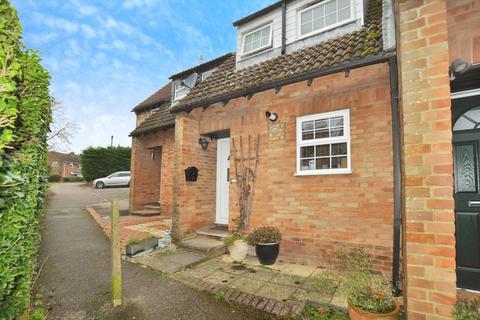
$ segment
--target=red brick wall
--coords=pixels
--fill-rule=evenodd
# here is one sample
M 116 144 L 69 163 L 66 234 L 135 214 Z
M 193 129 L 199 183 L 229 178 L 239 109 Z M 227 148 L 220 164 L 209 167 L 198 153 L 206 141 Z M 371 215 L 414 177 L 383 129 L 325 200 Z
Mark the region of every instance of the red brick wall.
M 63 177 L 72 177 L 76 176 L 72 174 L 72 172 L 79 173 L 81 172 L 80 162 L 70 162 L 64 158 L 69 155 L 61 156 L 63 155 L 58 153 L 52 152 L 48 152 L 48 162 L 50 170 L 50 175 L 59 175 Z
M 130 197 L 131 210 L 142 209 L 144 204 L 153 202 L 160 201 L 161 205 L 161 215 L 172 215 L 173 187 L 173 159 L 174 137 L 174 128 L 138 137 L 132 138 L 132 175 Z M 156 148 L 154 160 L 151 160 L 151 154 L 152 148 Z
M 215 198 L 216 187 L 215 183 L 216 173 L 216 143 L 212 141 L 205 152 L 197 142 L 200 136 L 199 123 L 196 118 L 192 114 L 187 117 L 179 114 L 176 119 L 176 162 L 175 171 L 177 175 L 177 179 L 175 182 L 176 209 L 177 219 L 173 220 L 175 235 L 177 239 L 191 235 L 194 230 L 214 223 L 215 216 Z M 199 170 L 198 175 L 198 180 L 195 182 L 186 182 L 184 170 L 189 167 L 195 167 Z
M 480 63 L 480 0 L 447 0 L 448 30 L 448 36 L 450 55 L 450 61 L 459 58 L 472 63 Z
M 399 13 L 400 27 L 399 52 L 403 125 L 404 195 L 404 226 L 405 240 L 404 247 L 405 294 L 408 319 L 450 319 L 451 306 L 455 302 L 456 288 L 455 259 L 454 215 L 451 131 L 450 91 L 448 71 L 449 63 L 446 1 L 409 0 L 400 2 Z
M 177 116 L 177 143 L 183 157 L 179 169 L 192 165 L 199 166 L 201 175 L 198 183 L 186 184 L 182 180 L 179 189 L 181 195 L 177 202 L 179 218 L 186 234 L 196 225 L 213 220 L 215 213 L 215 147 L 211 146 L 205 154 L 198 145 L 198 135 L 224 129 L 230 129 L 232 139 L 243 136 L 260 134 L 260 149 L 257 180 L 254 192 L 251 226 L 272 225 L 279 227 L 283 235 L 281 255 L 283 259 L 305 263 L 327 263 L 333 251 L 340 246 L 363 246 L 372 253 L 380 269 L 387 271 L 391 269 L 393 222 L 391 114 L 388 64 L 379 64 L 373 66 L 352 70 L 348 79 L 341 73 L 315 79 L 310 87 L 304 82 L 283 87 L 278 94 L 271 90 L 255 94 L 251 100 L 241 98 L 230 101 L 225 107 L 220 103 L 211 106 L 205 110 L 196 109 L 187 115 Z M 296 165 L 296 117 L 335 110 L 351 108 L 351 126 L 352 174 L 311 176 L 294 176 Z M 278 113 L 279 117 L 278 123 L 285 127 L 284 137 L 279 139 L 269 139 L 269 121 L 264 117 L 267 110 Z M 230 184 L 230 218 L 237 216 L 236 185 Z M 234 162 L 232 156 L 231 167 L 232 179 L 234 175 Z M 177 170 L 177 174 L 182 174 L 182 170 Z

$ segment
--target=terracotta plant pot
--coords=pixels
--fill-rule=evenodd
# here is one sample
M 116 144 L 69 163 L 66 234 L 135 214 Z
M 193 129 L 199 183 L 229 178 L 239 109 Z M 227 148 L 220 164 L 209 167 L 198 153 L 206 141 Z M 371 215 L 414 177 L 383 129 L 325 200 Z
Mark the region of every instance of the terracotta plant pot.
M 235 240 L 232 245 L 231 244 L 228 248 L 230 255 L 231 259 L 235 261 L 241 261 L 245 259 L 247 255 L 248 248 L 248 244 L 246 241 L 242 240 Z
M 274 264 L 278 256 L 279 252 L 279 242 L 275 243 L 259 243 L 255 245 L 255 250 L 257 257 L 259 261 L 262 265 L 270 265 Z
M 399 319 L 400 311 L 400 305 L 397 300 L 394 300 L 395 308 L 394 310 L 388 313 L 383 314 L 375 313 L 371 313 L 360 309 L 355 307 L 350 304 L 348 304 L 348 311 L 349 315 L 352 320 L 367 320 L 372 319 L 391 320 L 395 320 Z

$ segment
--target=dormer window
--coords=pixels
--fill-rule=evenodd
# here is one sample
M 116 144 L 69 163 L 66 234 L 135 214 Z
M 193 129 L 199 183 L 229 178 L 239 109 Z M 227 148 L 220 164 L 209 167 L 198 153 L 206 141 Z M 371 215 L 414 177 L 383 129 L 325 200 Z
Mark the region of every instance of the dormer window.
M 242 53 L 243 55 L 255 53 L 263 50 L 267 48 L 272 46 L 272 24 L 268 24 L 270 25 L 263 26 L 247 33 L 243 35 L 243 48 Z
M 326 30 L 331 29 L 343 24 L 347 23 L 353 19 L 353 9 L 352 0 L 327 0 L 308 7 L 298 12 L 299 30 L 299 36 L 304 37 L 312 35 Z
M 186 96 L 187 95 L 189 90 L 182 82 L 179 82 L 174 85 L 174 99 L 172 100 L 179 100 Z
M 212 73 L 216 71 L 216 69 L 217 68 L 213 69 L 203 72 L 201 76 L 201 80 L 203 81 L 209 77 Z

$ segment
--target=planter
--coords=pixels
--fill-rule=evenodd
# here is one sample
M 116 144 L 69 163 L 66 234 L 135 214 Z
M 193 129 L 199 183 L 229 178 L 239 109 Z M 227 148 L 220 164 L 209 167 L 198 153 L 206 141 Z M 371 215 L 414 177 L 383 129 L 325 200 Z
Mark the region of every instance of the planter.
M 139 252 L 145 251 L 154 248 L 158 245 L 158 239 L 153 237 L 153 238 L 146 239 L 137 244 L 129 245 L 126 246 L 126 255 L 128 256 L 132 256 Z
M 400 305 L 397 300 L 394 300 L 395 308 L 394 310 L 388 313 L 383 314 L 373 313 L 368 312 L 355 307 L 349 304 L 348 307 L 348 311 L 349 315 L 352 320 L 367 320 L 372 319 L 391 320 L 395 320 L 399 319 L 400 311 Z
M 244 240 L 235 240 L 233 244 L 228 247 L 231 259 L 235 261 L 241 261 L 245 259 L 247 255 L 248 247 L 248 243 Z
M 262 265 L 270 265 L 274 264 L 278 256 L 279 252 L 279 242 L 275 242 L 277 243 L 259 243 L 255 245 L 255 250 L 257 257 L 259 261 Z

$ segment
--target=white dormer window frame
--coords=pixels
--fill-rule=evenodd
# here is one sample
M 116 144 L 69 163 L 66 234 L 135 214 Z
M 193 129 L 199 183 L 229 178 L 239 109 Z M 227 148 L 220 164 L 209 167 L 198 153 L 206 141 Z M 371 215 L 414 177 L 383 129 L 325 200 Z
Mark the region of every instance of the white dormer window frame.
M 202 73 L 201 77 L 201 81 L 204 81 L 205 80 L 218 69 L 216 68 L 212 69 L 206 71 Z
M 189 90 L 181 81 L 178 81 L 178 82 L 174 84 L 174 96 L 173 100 L 176 101 L 180 100 L 181 99 L 187 95 Z
M 247 32 L 242 36 L 242 55 L 247 56 L 245 55 L 250 55 L 263 51 L 268 48 L 272 47 L 273 41 L 273 23 L 270 22 L 254 29 L 254 30 Z M 265 44 L 257 48 L 249 50 L 250 51 L 245 51 L 245 45 L 247 37 L 257 32 L 261 32 L 262 30 L 266 29 L 269 28 L 268 37 L 268 43 Z
M 297 35 L 298 39 L 302 39 L 307 38 L 312 36 L 338 27 L 350 23 L 356 19 L 355 14 L 355 0 L 347 0 L 350 4 L 350 17 L 339 21 L 338 18 L 338 12 L 341 10 L 338 10 L 338 2 L 343 0 L 325 0 L 327 1 L 322 1 L 308 6 L 302 9 L 298 10 L 297 15 Z M 302 14 L 308 11 L 313 10 L 322 6 L 325 8 L 328 4 L 333 3 L 337 3 L 336 17 L 337 23 L 326 26 L 324 20 L 322 28 L 316 29 L 302 35 Z M 326 15 L 324 15 L 325 20 Z

